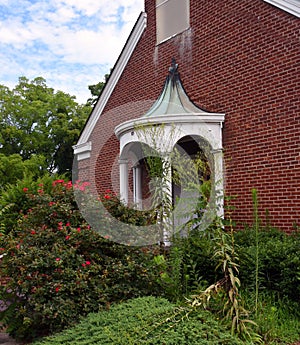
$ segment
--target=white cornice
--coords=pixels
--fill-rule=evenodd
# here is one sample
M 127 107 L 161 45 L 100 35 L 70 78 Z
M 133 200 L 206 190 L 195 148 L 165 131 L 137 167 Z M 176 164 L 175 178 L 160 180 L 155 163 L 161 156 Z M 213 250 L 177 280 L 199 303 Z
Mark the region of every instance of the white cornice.
M 85 143 L 75 145 L 73 146 L 74 154 L 77 154 L 89 151 L 91 151 L 92 147 L 92 143 L 90 141 Z
M 143 12 L 139 17 L 136 24 L 117 61 L 104 89 L 99 98 L 96 105 L 93 110 L 88 120 L 76 146 L 81 145 L 87 142 L 102 113 L 102 112 L 108 101 L 126 66 L 130 58 L 146 27 L 147 23 L 147 15 Z
M 201 123 L 207 123 L 205 124 L 214 123 L 218 123 L 221 127 L 225 118 L 225 114 L 217 113 L 206 113 L 199 115 L 199 113 L 195 114 L 189 114 L 183 113 L 185 114 L 167 115 L 154 116 L 148 118 L 142 117 L 124 122 L 115 127 L 115 133 L 118 139 L 125 133 L 133 130 L 140 127 L 142 128 L 148 126 L 155 124 L 181 124 L 188 123 L 186 124 Z
M 264 1 L 273 5 L 289 13 L 294 15 L 299 18 L 300 16 L 300 1 L 298 0 L 264 0 Z
M 91 153 L 92 145 L 91 141 L 81 144 L 78 144 L 73 146 L 74 154 L 76 155 L 77 159 L 77 161 L 90 158 Z

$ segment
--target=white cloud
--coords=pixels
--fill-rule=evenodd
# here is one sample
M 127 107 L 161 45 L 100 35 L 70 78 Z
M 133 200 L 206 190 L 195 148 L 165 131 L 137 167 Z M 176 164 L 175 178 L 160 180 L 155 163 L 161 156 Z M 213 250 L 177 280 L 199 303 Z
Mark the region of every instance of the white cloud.
M 31 79 L 37 76 L 43 76 L 49 82 L 50 86 L 68 93 L 76 95 L 80 102 L 84 102 L 89 96 L 88 85 L 94 84 L 101 80 L 104 75 L 114 64 L 139 14 L 143 9 L 143 0 L 86 0 L 82 1 L 74 0 L 52 0 L 46 1 L 40 0 L 15 2 L 7 0 L 0 0 L 0 83 L 11 87 L 12 83 L 16 83 L 22 74 Z

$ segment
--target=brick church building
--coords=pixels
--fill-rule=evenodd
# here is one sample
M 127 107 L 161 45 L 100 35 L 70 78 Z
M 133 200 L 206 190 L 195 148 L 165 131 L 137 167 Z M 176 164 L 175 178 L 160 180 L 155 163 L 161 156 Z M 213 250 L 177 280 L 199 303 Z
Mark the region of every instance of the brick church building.
M 251 222 L 253 213 L 251 191 L 254 187 L 258 191 L 260 216 L 263 220 L 267 209 L 268 223 L 290 233 L 296 224 L 300 225 L 300 37 L 300 2 L 296 0 L 214 0 L 145 0 L 145 11 L 141 13 L 82 132 L 74 151 L 79 179 L 90 183 L 100 194 L 109 188 L 118 194 L 126 202 L 132 201 L 142 209 L 145 196 L 146 172 L 143 167 L 139 141 L 143 141 L 136 131 L 137 125 L 156 126 L 163 123 L 167 131 L 175 126 L 176 130 L 171 141 L 171 146 L 178 145 L 183 148 L 192 156 L 203 143 L 208 147 L 212 156 L 212 170 L 215 181 L 221 180 L 221 188 L 224 194 L 233 197 L 230 203 L 234 207 L 233 218 L 240 227 Z M 157 137 L 156 143 L 159 147 L 165 139 Z

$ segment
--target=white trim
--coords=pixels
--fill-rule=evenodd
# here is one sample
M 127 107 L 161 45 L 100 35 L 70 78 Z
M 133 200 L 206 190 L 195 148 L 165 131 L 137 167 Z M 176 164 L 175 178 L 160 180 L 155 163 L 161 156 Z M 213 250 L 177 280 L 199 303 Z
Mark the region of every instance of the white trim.
M 73 146 L 74 154 L 77 154 L 82 153 L 87 151 L 91 151 L 92 147 L 92 142 L 90 141 L 82 144 L 78 144 Z
M 115 133 L 118 139 L 126 132 L 133 130 L 139 126 L 142 126 L 154 124 L 173 124 L 177 123 L 181 124 L 185 123 L 189 124 L 196 123 L 219 123 L 221 127 L 225 118 L 225 114 L 215 113 L 192 114 L 188 114 L 184 114 L 168 115 L 160 115 L 147 118 L 148 117 L 141 117 L 137 119 L 127 121 L 120 124 L 115 127 Z
M 146 27 L 147 23 L 147 14 L 143 12 L 140 16 L 124 48 L 102 93 L 86 124 L 86 125 L 78 141 L 77 146 L 83 144 L 87 142 L 101 115 L 109 99 L 121 76 L 130 58 Z
M 92 142 L 90 141 L 82 144 L 78 144 L 73 146 L 74 154 L 77 155 L 77 161 L 90 158 L 92 147 Z
M 298 0 L 262 0 L 281 9 L 289 13 L 294 15 L 299 18 L 300 18 L 300 1 Z
M 89 159 L 91 155 L 91 152 L 84 152 L 77 155 L 77 161 L 86 160 L 84 159 Z

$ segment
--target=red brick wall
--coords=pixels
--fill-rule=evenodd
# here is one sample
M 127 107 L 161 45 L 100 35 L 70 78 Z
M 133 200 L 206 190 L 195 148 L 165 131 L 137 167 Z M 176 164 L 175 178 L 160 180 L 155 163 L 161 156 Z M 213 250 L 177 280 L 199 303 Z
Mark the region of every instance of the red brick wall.
M 287 231 L 291 231 L 293 222 L 300 221 L 300 104 L 299 91 L 300 80 L 299 65 L 299 19 L 260 0 L 217 0 L 213 1 L 201 0 L 190 0 L 191 14 L 191 29 L 156 47 L 155 26 L 155 0 L 145 0 L 145 7 L 148 17 L 147 27 L 117 86 L 108 102 L 96 128 L 91 135 L 93 146 L 93 155 L 89 163 L 89 171 L 95 178 L 100 190 L 112 188 L 118 189 L 118 168 L 117 164 L 119 144 L 113 133 L 114 127 L 123 121 L 141 116 L 160 94 L 172 57 L 176 58 L 183 83 L 188 95 L 200 107 L 212 112 L 221 112 L 226 114 L 223 139 L 226 170 L 226 194 L 237 197 L 232 203 L 236 208 L 234 218 L 238 223 L 251 222 L 252 213 L 251 188 L 258 188 L 261 214 L 268 208 L 271 223 Z

